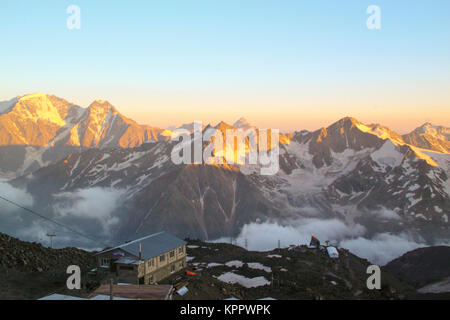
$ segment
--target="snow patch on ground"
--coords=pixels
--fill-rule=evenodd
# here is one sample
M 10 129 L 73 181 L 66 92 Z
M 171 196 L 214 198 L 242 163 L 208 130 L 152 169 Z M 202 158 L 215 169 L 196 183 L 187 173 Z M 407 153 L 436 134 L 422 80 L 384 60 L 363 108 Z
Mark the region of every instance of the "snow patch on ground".
M 247 278 L 243 276 L 236 274 L 232 272 L 227 272 L 218 277 L 217 279 L 223 282 L 230 284 L 236 284 L 236 283 L 246 288 L 253 288 L 263 286 L 270 285 L 269 281 L 263 277 Z
M 210 263 L 205 267 L 210 268 L 216 267 L 220 266 L 222 266 L 224 265 L 220 263 L 216 263 L 212 262 L 214 263 Z
M 224 264 L 227 265 L 225 266 L 232 267 L 240 268 L 245 264 L 242 261 L 236 260 L 232 260 L 234 261 L 230 261 Z
M 265 266 L 260 263 L 253 262 L 255 263 L 248 263 L 246 264 L 250 267 L 249 268 L 257 270 L 262 270 L 268 273 L 271 273 L 272 271 L 273 270 L 269 267 Z
M 419 289 L 418 288 L 418 292 L 423 293 L 437 293 L 450 292 L 450 277 L 447 278 L 441 281 L 428 285 L 425 286 Z

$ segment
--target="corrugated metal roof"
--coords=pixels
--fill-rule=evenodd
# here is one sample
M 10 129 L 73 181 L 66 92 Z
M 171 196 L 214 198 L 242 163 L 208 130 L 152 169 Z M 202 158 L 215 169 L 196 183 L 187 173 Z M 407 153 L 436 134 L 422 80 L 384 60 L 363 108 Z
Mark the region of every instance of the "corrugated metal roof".
M 186 244 L 186 242 L 164 231 L 157 233 L 143 237 L 104 251 L 99 253 L 100 254 L 114 250 L 118 249 L 122 249 L 128 252 L 137 257 L 139 256 L 139 245 L 143 246 L 142 247 L 142 259 L 145 260 L 158 256 L 164 253 Z
M 140 262 L 134 259 L 125 258 L 121 258 L 114 262 L 116 263 L 129 265 L 130 264 L 136 264 L 138 265 L 139 263 Z

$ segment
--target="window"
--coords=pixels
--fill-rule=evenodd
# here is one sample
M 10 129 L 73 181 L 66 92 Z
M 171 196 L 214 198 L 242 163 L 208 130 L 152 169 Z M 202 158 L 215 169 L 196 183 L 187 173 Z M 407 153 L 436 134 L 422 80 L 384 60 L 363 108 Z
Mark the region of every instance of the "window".
M 106 258 L 102 258 L 101 261 L 101 267 L 109 267 L 110 265 L 110 260 Z
M 169 255 L 170 255 L 170 258 L 174 258 L 175 255 L 175 251 L 171 251 Z
M 153 259 L 151 259 L 146 263 L 148 264 L 148 268 L 150 268 L 154 266 L 153 261 Z
M 179 254 L 183 254 L 184 252 L 184 247 L 180 247 L 179 250 Z
M 184 263 L 185 262 L 181 261 L 179 263 L 179 268 L 183 268 L 184 267 Z
M 165 254 L 164 254 L 160 256 L 160 262 L 164 262 L 165 260 Z
M 172 264 L 171 267 L 171 273 L 175 272 L 175 264 Z

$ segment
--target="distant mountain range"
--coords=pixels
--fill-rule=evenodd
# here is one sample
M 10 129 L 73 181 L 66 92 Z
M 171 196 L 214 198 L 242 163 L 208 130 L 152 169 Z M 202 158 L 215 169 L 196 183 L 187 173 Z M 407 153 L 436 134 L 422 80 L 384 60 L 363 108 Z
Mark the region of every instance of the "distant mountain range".
M 125 117 L 106 101 L 96 101 L 85 109 L 53 96 L 42 94 L 33 94 L 0 103 L 0 177 L 10 180 L 11 185 L 24 188 L 35 198 L 37 207 L 49 209 L 60 195 L 90 188 L 113 188 L 123 190 L 120 206 L 112 214 L 119 220 L 114 230 L 114 236 L 123 238 L 164 229 L 177 235 L 210 239 L 237 234 L 246 223 L 272 221 L 283 223 L 300 218 L 339 219 L 350 225 L 363 225 L 368 235 L 380 232 L 407 233 L 429 243 L 450 239 L 450 128 L 425 124 L 408 134 L 401 135 L 386 127 L 376 124 L 366 125 L 353 118 L 344 118 L 327 127 L 312 131 L 301 130 L 287 134 L 280 134 L 280 171 L 274 176 L 259 175 L 258 165 L 239 164 L 228 158 L 224 165 L 174 165 L 170 156 L 175 143 L 169 140 L 173 131 L 141 125 Z M 255 128 L 243 117 L 233 125 L 222 122 L 215 126 L 218 130 Z M 212 140 L 203 143 L 203 149 L 213 144 Z M 182 127 L 190 131 L 191 124 Z
M 106 101 L 96 100 L 86 109 L 54 96 L 39 93 L 25 96 L 0 104 L 0 145 L 2 149 L 0 153 L 5 159 L 0 168 L 6 175 L 29 172 L 62 159 L 69 153 L 84 150 L 88 148 L 106 148 L 111 147 L 130 148 L 138 146 L 147 141 L 155 141 L 167 139 L 165 135 L 165 130 L 139 124 L 132 120 L 125 117 Z

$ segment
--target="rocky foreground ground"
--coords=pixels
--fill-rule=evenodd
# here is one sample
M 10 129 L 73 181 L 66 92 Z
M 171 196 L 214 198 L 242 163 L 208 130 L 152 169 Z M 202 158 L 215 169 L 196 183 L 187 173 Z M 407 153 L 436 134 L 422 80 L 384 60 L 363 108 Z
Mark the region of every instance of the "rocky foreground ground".
M 47 248 L 38 243 L 31 243 L 22 241 L 4 234 L 0 233 L 0 300 L 5 299 L 36 299 L 63 289 L 65 286 L 67 277 L 66 270 L 69 265 L 78 265 L 84 272 L 95 265 L 95 260 L 93 254 L 89 252 L 75 248 L 53 249 Z
M 445 278 L 450 276 L 450 270 L 445 270 L 446 262 L 441 252 L 448 254 L 448 247 L 435 249 L 423 249 L 406 254 L 381 270 L 381 290 L 368 290 L 366 283 L 369 276 L 366 271 L 371 262 L 356 256 L 344 249 L 339 249 L 339 258 L 335 259 L 329 257 L 325 249 L 310 249 L 305 246 L 301 246 L 279 249 L 268 252 L 254 252 L 229 244 L 207 243 L 197 240 L 188 240 L 188 265 L 186 269 L 196 275 L 188 275 L 184 272 L 179 272 L 164 280 L 160 284 L 172 284 L 177 290 L 185 286 L 189 290 L 182 296 L 175 293 L 174 299 L 196 300 L 205 299 L 261 299 L 265 298 L 282 299 L 427 299 L 450 299 L 450 293 L 420 292 L 421 287 L 431 285 L 437 278 L 433 275 L 433 281 L 417 281 L 416 275 L 420 275 L 419 271 Z M 101 284 L 101 279 L 90 280 L 86 273 L 95 266 L 94 254 L 76 248 L 54 249 L 45 248 L 41 244 L 24 242 L 0 233 L 0 300 L 9 299 L 37 299 L 54 293 L 58 293 L 86 297 Z M 73 264 L 81 266 L 83 273 L 83 288 L 79 292 L 69 291 L 65 288 L 67 276 L 66 267 Z
M 401 293 L 412 290 L 411 286 L 385 271 L 382 272 L 382 290 L 368 290 L 366 282 L 369 275 L 365 272 L 371 263 L 354 255 L 344 248 L 339 250 L 340 256 L 337 260 L 330 258 L 325 249 L 309 249 L 305 246 L 299 246 L 294 248 L 278 249 L 268 252 L 252 252 L 230 244 L 222 244 L 206 243 L 199 241 L 189 241 L 188 250 L 188 270 L 194 272 L 196 276 L 180 275 L 174 275 L 162 282 L 174 284 L 178 288 L 186 285 L 189 291 L 184 296 L 174 295 L 175 299 L 225 299 L 229 298 L 246 299 L 260 299 L 264 298 L 285 299 L 400 299 L 405 296 Z

